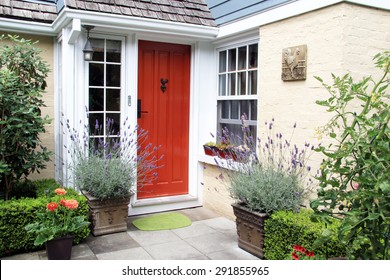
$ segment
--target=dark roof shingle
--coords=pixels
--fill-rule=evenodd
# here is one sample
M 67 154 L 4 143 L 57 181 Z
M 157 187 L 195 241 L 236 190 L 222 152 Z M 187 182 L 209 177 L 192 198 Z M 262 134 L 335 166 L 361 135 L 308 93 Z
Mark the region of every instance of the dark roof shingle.
M 36 2 L 34 3 L 30 1 L 18 0 L 0 0 L 0 17 L 24 20 L 30 20 L 30 21 L 50 23 L 54 21 L 57 15 L 57 9 L 56 5 L 52 3 Z
M 178 22 L 183 22 L 200 25 L 209 26 L 216 26 L 214 20 L 208 7 L 204 0 L 65 0 L 65 6 L 72 9 L 84 10 L 97 12 L 121 14 L 127 16 L 141 17 L 145 18 Z
M 207 5 L 204 0 L 64 0 L 64 5 L 68 8 L 83 11 L 91 11 L 100 13 L 117 14 L 128 16 L 152 19 L 193 24 L 205 26 L 216 26 L 215 22 Z M 0 0 L 0 17 L 17 19 L 38 22 L 51 23 L 56 19 L 58 12 L 62 10 L 62 6 L 56 6 L 55 1 L 10 0 Z

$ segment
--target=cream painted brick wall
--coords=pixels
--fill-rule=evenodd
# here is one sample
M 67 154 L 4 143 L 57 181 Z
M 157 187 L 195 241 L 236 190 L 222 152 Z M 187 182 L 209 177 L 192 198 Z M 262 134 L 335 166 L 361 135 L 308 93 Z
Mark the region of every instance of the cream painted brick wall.
M 228 185 L 216 177 L 221 173 L 217 166 L 205 164 L 203 175 L 203 193 L 204 201 L 203 206 L 211 210 L 220 215 L 228 218 L 235 221 L 235 217 L 231 205 L 233 203 L 233 199 L 229 196 Z
M 24 34 L 18 34 L 21 38 L 28 39 L 32 40 L 33 42 L 38 41 L 38 42 L 35 46 L 42 50 L 41 56 L 43 60 L 47 62 L 49 67 L 50 71 L 46 80 L 47 84 L 47 88 L 43 94 L 43 99 L 46 107 L 41 108 L 42 116 L 49 115 L 52 121 L 49 125 L 46 126 L 46 133 L 40 136 L 41 141 L 43 146 L 47 147 L 49 150 L 54 152 L 55 148 L 54 143 L 54 80 L 54 72 L 53 68 L 54 62 L 54 50 L 53 39 L 52 37 L 36 36 L 31 36 Z M 40 174 L 36 173 L 31 174 L 29 178 L 31 179 L 48 178 L 54 178 L 54 158 L 49 162 L 47 164 L 47 168 L 40 171 Z M 0 36 L 5 33 L 0 32 Z
M 326 91 L 313 76 L 318 76 L 324 79 L 327 83 L 331 83 L 331 73 L 341 75 L 349 72 L 358 79 L 365 75 L 369 75 L 377 72 L 372 61 L 373 56 L 381 51 L 390 49 L 390 22 L 389 18 L 390 12 L 351 4 L 342 3 L 260 27 L 259 62 L 259 105 L 258 116 L 260 137 L 265 130 L 263 125 L 265 121 L 275 117 L 277 129 L 288 135 L 294 122 L 298 125 L 294 135 L 294 142 L 302 144 L 306 141 L 316 145 L 320 142 L 325 143 L 326 139 L 318 140 L 315 134 L 315 129 L 326 123 L 331 116 L 322 107 L 315 104 L 316 100 L 326 99 L 328 95 Z M 307 80 L 301 81 L 284 82 L 281 79 L 282 49 L 287 47 L 307 44 Z M 316 153 L 312 156 L 311 164 L 314 170 L 318 168 L 321 157 Z
M 297 121 L 297 129 L 295 130 L 293 142 L 303 145 L 307 141 L 315 145 L 321 142 L 326 143 L 326 139 L 319 140 L 315 134 L 315 130 L 326 123 L 331 116 L 320 106 L 316 105 L 314 101 L 328 98 L 327 92 L 313 76 L 318 76 L 324 79 L 327 83 L 331 83 L 331 73 L 338 75 L 343 75 L 348 72 L 356 79 L 373 74 L 378 74 L 372 60 L 374 55 L 385 50 L 390 50 L 390 12 L 346 3 L 342 3 L 260 27 L 259 60 L 259 91 L 258 129 L 260 137 L 264 137 L 265 126 L 264 122 L 275 118 L 276 130 L 282 132 L 286 136 L 290 135 L 293 124 Z M 230 205 L 232 201 L 223 185 L 219 184 L 215 177 L 219 172 L 216 167 L 207 166 L 204 173 L 204 205 L 222 215 L 234 218 Z M 307 77 L 306 81 L 283 82 L 281 78 L 282 48 L 307 44 Z M 322 157 L 317 153 L 313 153 L 310 164 L 314 171 L 318 169 Z

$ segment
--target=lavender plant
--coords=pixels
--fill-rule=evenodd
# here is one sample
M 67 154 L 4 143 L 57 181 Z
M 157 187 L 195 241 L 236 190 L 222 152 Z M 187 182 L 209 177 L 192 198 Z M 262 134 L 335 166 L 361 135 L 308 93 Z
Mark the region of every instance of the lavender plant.
M 242 119 L 243 137 L 231 134 L 225 131 L 223 137 L 236 138 L 231 140 L 233 142 L 241 141 L 242 144 L 234 149 L 236 160 L 223 160 L 216 158 L 214 159 L 222 171 L 220 178 L 229 181 L 230 185 L 229 189 L 232 197 L 245 205 L 250 209 L 254 211 L 269 213 L 280 210 L 299 210 L 308 191 L 312 183 L 312 179 L 307 177 L 311 169 L 307 164 L 308 159 L 314 148 L 307 142 L 302 149 L 291 143 L 292 134 L 290 139 L 285 139 L 281 133 L 275 133 L 274 128 L 274 119 L 270 122 L 265 123 L 267 134 L 266 140 L 257 139 L 257 144 L 251 135 L 249 135 L 245 122 L 246 120 L 245 114 Z M 294 131 L 297 125 L 294 124 Z
M 148 132 L 140 127 L 135 127 L 132 131 L 127 118 L 123 123 L 120 131 L 115 131 L 114 127 L 118 127 L 114 120 L 107 118 L 105 124 L 96 123 L 92 130 L 88 125 L 84 125 L 82 133 L 69 126 L 69 119 L 61 123 L 69 137 L 71 144 L 69 147 L 65 146 L 72 159 L 71 169 L 73 170 L 75 186 L 82 190 L 99 199 L 127 197 L 136 191 L 136 184 L 139 191 L 145 184 L 149 184 L 153 181 L 157 179 L 157 170 L 160 166 L 158 164 L 162 157 L 158 155 L 159 147 L 154 146 L 148 142 Z M 104 124 L 107 132 L 103 134 Z

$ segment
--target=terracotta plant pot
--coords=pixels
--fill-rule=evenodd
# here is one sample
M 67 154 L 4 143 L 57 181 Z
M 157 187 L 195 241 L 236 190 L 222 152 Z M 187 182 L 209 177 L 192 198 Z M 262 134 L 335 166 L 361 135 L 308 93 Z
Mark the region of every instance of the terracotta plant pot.
M 230 159 L 237 160 L 237 157 L 233 150 L 229 148 L 225 149 L 219 149 L 218 147 L 214 146 L 203 145 L 205 154 L 211 156 L 217 156 L 224 159 Z
M 65 237 L 60 237 L 47 241 L 45 245 L 46 245 L 46 252 L 49 260 L 69 260 L 71 257 L 73 242 L 73 236 L 63 236 Z
M 130 202 L 130 196 L 123 198 L 119 198 L 100 200 L 92 196 L 87 193 L 83 192 L 84 196 L 87 198 L 87 202 L 89 207 L 91 226 L 91 231 L 94 236 L 98 236 L 106 234 L 128 231 L 127 230 L 128 206 Z
M 237 204 L 232 204 L 233 210 L 236 217 L 236 223 L 238 238 L 238 246 L 242 249 L 264 260 L 264 222 L 269 216 L 268 214 L 255 212 L 251 211 L 243 205 Z

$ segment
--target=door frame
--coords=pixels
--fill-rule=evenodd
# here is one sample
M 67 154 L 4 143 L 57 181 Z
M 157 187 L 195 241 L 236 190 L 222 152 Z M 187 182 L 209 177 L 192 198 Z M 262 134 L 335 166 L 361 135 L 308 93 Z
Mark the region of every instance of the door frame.
M 195 93 L 197 92 L 196 79 L 199 79 L 196 73 L 197 67 L 196 62 L 199 55 L 198 50 L 197 43 L 186 40 L 180 40 L 173 38 L 150 36 L 134 35 L 131 44 L 134 47 L 131 55 L 137 63 L 134 63 L 130 72 L 134 73 L 134 77 L 136 84 L 134 91 L 132 93 L 132 100 L 136 101 L 138 97 L 138 41 L 143 40 L 163 43 L 180 44 L 188 45 L 191 47 L 190 60 L 190 93 L 189 116 L 189 144 L 188 167 L 188 194 L 172 196 L 152 198 L 148 198 L 140 200 L 137 199 L 137 193 L 132 197 L 129 209 L 129 215 L 135 215 L 179 209 L 200 206 L 202 205 L 201 178 L 203 173 L 202 166 L 197 162 L 198 154 L 198 131 L 198 109 L 199 105 Z M 136 103 L 132 102 L 133 104 L 131 110 L 132 119 L 137 123 L 136 112 Z

